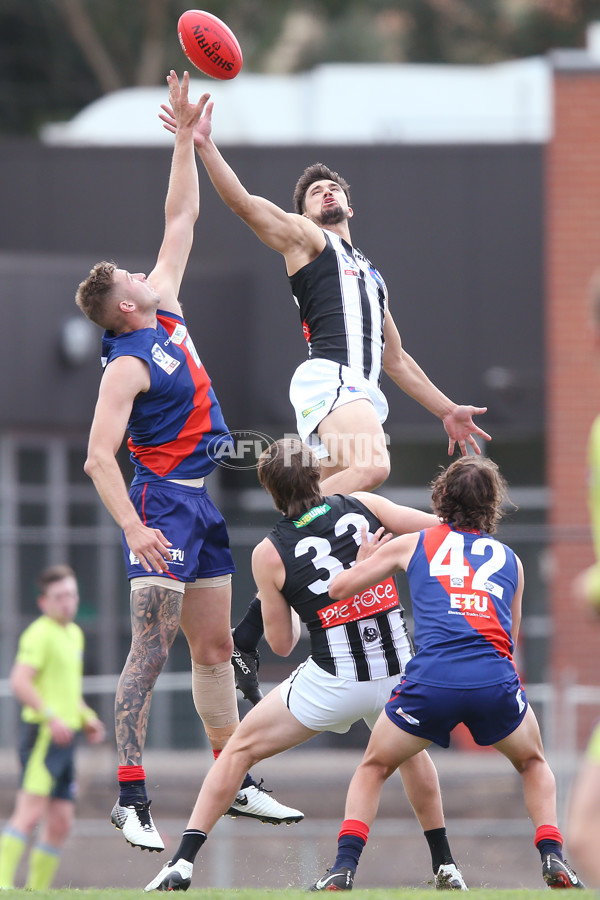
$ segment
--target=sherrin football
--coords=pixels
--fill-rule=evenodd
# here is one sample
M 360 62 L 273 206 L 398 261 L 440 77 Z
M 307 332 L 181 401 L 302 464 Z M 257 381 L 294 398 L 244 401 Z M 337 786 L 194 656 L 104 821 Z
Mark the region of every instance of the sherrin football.
M 217 79 L 226 80 L 234 78 L 242 69 L 243 57 L 239 43 L 230 28 L 216 16 L 201 10 L 188 10 L 180 16 L 178 24 L 178 36 L 183 51 L 192 64 L 206 75 Z

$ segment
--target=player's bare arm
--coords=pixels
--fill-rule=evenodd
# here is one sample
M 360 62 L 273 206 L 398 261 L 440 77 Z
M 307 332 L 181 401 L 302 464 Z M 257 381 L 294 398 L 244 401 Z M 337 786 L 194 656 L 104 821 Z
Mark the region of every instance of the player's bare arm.
M 440 519 L 431 513 L 396 504 L 382 496 L 368 492 L 355 492 L 351 495 L 364 504 L 381 522 L 385 529 L 395 535 L 400 535 L 420 531 L 427 528 L 436 526 L 440 524 Z
M 512 624 L 511 633 L 516 647 L 520 628 L 522 613 L 522 600 L 524 588 L 524 571 L 522 563 L 519 557 L 516 558 L 518 573 L 518 586 L 512 601 L 511 610 Z
M 252 569 L 261 602 L 265 637 L 273 652 L 281 656 L 288 656 L 296 645 L 300 635 L 300 620 L 283 596 L 281 592 L 285 579 L 285 571 L 281 557 L 270 540 L 265 538 L 255 549 L 252 556 Z
M 382 546 L 390 541 L 393 537 L 392 532 L 387 532 L 383 526 L 379 528 L 370 536 L 366 525 L 361 528 L 361 541 L 356 558 L 355 563 L 362 562 L 372 557 Z
M 467 455 L 467 443 L 477 455 L 481 452 L 475 436 L 491 441 L 491 436 L 476 425 L 472 417 L 486 412 L 487 408 L 456 404 L 438 389 L 410 355 L 404 350 L 398 330 L 388 309 L 385 316 L 384 329 L 385 346 L 383 356 L 383 367 L 386 372 L 400 388 L 441 420 L 448 435 L 448 454 L 452 455 L 457 443 L 462 454 Z
M 195 105 L 188 100 L 189 75 L 186 71 L 180 83 L 175 71 L 167 76 L 170 103 L 177 126 L 169 183 L 165 205 L 165 232 L 155 268 L 148 277 L 149 284 L 161 297 L 160 307 L 168 311 L 182 314 L 178 299 L 180 287 L 193 242 L 193 229 L 199 213 L 199 193 L 198 174 L 193 142 L 193 130 L 209 99 L 209 94 L 204 94 Z
M 194 129 L 194 144 L 199 155 L 215 188 L 226 205 L 247 224 L 266 245 L 279 252 L 285 257 L 288 274 L 293 274 L 321 253 L 326 243 L 321 229 L 306 217 L 287 212 L 265 198 L 249 193 L 221 154 L 211 137 L 213 103 L 209 102 Z M 163 104 L 159 115 L 166 129 L 174 133 L 178 129 L 172 109 Z
M 275 204 L 265 198 L 249 193 L 220 153 L 213 141 L 210 139 L 199 148 L 200 157 L 215 188 L 227 206 L 251 228 L 263 243 L 282 254 L 285 258 L 288 274 L 292 274 L 317 256 L 325 247 L 325 239 L 320 229 L 306 218 L 293 213 L 286 212 Z
M 160 573 L 168 569 L 170 543 L 160 530 L 146 527 L 141 521 L 130 499 L 116 456 L 123 440 L 135 397 L 141 392 L 147 391 L 150 385 L 150 375 L 146 364 L 140 359 L 133 357 L 119 357 L 108 365 L 101 382 L 98 400 L 91 428 L 85 470 L 91 478 L 104 504 L 124 533 L 130 550 L 137 556 L 146 571 Z
M 344 570 L 333 579 L 329 587 L 329 596 L 335 600 L 341 600 L 358 593 L 401 570 L 405 571 L 417 545 L 419 534 L 407 534 L 393 539 L 379 547 L 371 557 L 361 562 L 357 562 L 352 568 Z

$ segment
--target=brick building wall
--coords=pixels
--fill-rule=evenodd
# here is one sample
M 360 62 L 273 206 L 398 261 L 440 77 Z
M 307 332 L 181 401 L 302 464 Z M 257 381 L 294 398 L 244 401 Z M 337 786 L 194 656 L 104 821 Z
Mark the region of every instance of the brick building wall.
M 587 288 L 591 275 L 600 265 L 600 67 L 578 56 L 562 63 L 554 59 L 554 136 L 547 149 L 546 181 L 547 289 L 546 343 L 547 401 L 547 476 L 551 491 L 551 556 L 549 601 L 553 624 L 550 679 L 560 683 L 572 678 L 581 684 L 598 685 L 600 674 L 600 621 L 574 603 L 571 587 L 574 576 L 593 561 L 586 498 L 586 454 L 589 426 L 600 410 L 600 361 L 592 345 L 587 306 Z M 581 742 L 598 710 L 587 708 L 580 717 L 579 737 Z

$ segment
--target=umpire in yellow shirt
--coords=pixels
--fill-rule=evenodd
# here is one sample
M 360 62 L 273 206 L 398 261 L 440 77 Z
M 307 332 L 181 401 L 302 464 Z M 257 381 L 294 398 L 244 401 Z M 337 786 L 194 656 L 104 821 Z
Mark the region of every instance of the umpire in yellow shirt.
M 22 633 L 10 678 L 11 688 L 16 698 L 23 706 L 19 746 L 22 777 L 13 813 L 0 838 L 0 888 L 14 888 L 14 877 L 33 829 L 41 822 L 41 827 L 29 857 L 28 873 L 25 887 L 41 891 L 50 887 L 59 864 L 61 849 L 70 831 L 74 816 L 75 782 L 74 755 L 76 733 L 83 730 L 91 743 L 101 742 L 105 735 L 104 726 L 93 710 L 84 703 L 82 696 L 84 636 L 80 627 L 73 622 L 78 609 L 79 595 L 74 571 L 66 565 L 57 565 L 44 570 L 38 578 L 38 604 L 42 614 Z

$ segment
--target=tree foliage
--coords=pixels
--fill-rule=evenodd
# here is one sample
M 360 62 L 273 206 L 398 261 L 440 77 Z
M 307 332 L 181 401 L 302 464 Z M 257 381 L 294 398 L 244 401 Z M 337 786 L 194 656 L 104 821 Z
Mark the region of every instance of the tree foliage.
M 212 0 L 208 8 L 232 27 L 244 49 L 245 71 L 294 72 L 325 62 L 411 62 L 482 63 L 546 53 L 551 48 L 583 45 L 587 23 L 600 15 L 600 0 L 302 0 Z M 41 122 L 68 117 L 100 95 L 126 86 L 160 84 L 171 67 L 180 71 L 187 65 L 176 36 L 176 21 L 188 5 L 180 0 L 4 0 L 0 5 L 0 91 L 1 127 L 4 132 L 34 133 Z

